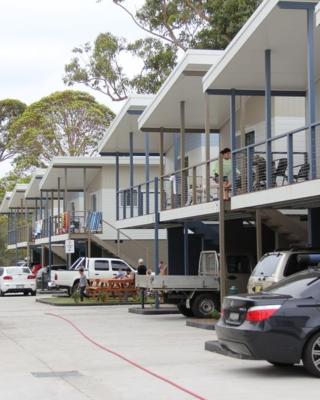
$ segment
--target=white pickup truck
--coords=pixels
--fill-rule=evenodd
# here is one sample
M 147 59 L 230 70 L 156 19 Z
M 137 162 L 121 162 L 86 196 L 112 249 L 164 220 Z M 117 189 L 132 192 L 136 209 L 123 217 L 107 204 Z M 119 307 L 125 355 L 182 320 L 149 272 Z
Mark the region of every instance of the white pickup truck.
M 59 270 L 51 272 L 51 280 L 54 287 L 59 288 L 67 289 L 69 296 L 77 290 L 79 282 L 79 269 L 80 267 L 84 268 L 86 277 L 89 278 L 113 278 L 119 274 L 119 272 L 123 272 L 130 271 L 135 272 L 135 269 L 123 260 L 114 258 L 91 258 L 81 257 L 67 270 Z

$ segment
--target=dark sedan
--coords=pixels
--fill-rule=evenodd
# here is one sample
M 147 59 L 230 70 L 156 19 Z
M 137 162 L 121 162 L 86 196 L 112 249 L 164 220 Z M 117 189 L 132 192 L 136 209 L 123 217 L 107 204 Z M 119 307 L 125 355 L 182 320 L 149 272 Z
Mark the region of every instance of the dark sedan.
M 222 315 L 216 327 L 219 344 L 226 355 L 232 355 L 244 358 L 265 360 L 277 366 L 286 366 L 298 363 L 302 360 L 305 368 L 311 373 L 320 378 L 320 270 L 301 272 L 283 280 L 261 293 L 252 295 L 248 294 L 236 296 L 229 296 L 224 299 L 222 310 Z

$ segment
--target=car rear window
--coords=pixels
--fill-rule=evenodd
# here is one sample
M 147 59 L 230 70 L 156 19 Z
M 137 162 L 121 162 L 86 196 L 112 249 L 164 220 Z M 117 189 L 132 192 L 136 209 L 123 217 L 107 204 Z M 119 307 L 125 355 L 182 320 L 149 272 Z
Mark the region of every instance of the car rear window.
M 275 272 L 278 265 L 281 259 L 284 255 L 283 253 L 276 253 L 274 254 L 267 254 L 260 259 L 258 263 L 254 269 L 252 273 L 252 276 L 261 276 L 261 275 L 270 277 Z
M 320 273 L 315 272 L 313 273 L 300 273 L 284 279 L 268 288 L 263 291 L 265 292 L 275 294 L 284 295 L 288 295 L 297 298 L 315 297 L 318 298 L 320 294 Z
M 6 268 L 7 275 L 8 274 L 13 275 L 26 274 L 30 274 L 30 269 L 26 267 L 9 267 L 11 268 Z

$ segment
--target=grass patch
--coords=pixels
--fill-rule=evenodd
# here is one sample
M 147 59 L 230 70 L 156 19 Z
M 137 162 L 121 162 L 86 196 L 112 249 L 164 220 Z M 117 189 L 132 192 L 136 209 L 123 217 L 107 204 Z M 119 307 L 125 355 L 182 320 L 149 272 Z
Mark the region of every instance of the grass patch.
M 84 301 L 82 302 L 76 300 L 72 297 L 62 296 L 54 296 L 47 298 L 42 298 L 46 303 L 54 305 L 103 305 L 101 304 L 110 305 L 133 304 L 140 304 L 140 297 L 129 297 L 128 301 L 123 301 L 117 298 L 110 298 L 106 301 L 101 301 L 101 299 L 89 298 L 84 298 Z M 154 298 L 149 298 L 151 299 L 146 299 L 146 304 L 154 304 Z

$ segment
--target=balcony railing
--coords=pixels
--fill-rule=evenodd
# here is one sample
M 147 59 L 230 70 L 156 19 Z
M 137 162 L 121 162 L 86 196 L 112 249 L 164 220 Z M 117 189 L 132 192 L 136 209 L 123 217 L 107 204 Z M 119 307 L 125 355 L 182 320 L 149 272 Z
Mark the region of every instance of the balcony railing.
M 8 245 L 14 245 L 18 243 L 20 243 L 31 242 L 33 239 L 32 234 L 32 230 L 31 225 L 27 224 L 21 226 L 16 229 L 10 230 L 8 232 Z
M 233 186 L 233 195 L 253 192 L 292 184 L 305 181 L 319 177 L 319 158 L 314 155 L 319 154 L 320 146 L 320 136 L 317 135 L 320 123 L 316 123 L 310 126 L 314 129 L 313 150 L 313 154 L 311 156 L 308 144 L 310 137 L 310 127 L 306 126 L 271 138 L 233 151 Z M 314 162 L 313 170 L 313 178 L 310 174 L 311 170 L 311 162 Z
M 45 238 L 58 235 L 74 233 L 102 233 L 102 212 L 82 211 L 78 211 L 76 212 L 65 212 L 59 215 L 48 218 L 43 219 L 36 221 L 34 232 L 34 236 L 36 239 Z
M 119 190 L 117 194 L 118 219 L 123 219 L 152 214 L 157 206 L 161 210 L 167 210 L 199 204 L 217 200 L 219 196 L 219 184 L 213 178 L 206 182 L 206 169 L 209 168 L 209 175 L 212 170 L 214 165 L 218 163 L 218 158 L 200 163 L 191 167 L 187 167 L 166 175 L 159 177 L 157 185 L 154 180 L 140 184 L 127 189 Z
M 228 176 L 231 184 L 231 195 L 238 195 L 288 185 L 313 179 L 320 178 L 320 121 L 270 138 L 266 140 L 232 151 L 232 176 Z M 122 190 L 117 193 L 117 218 L 122 219 L 154 213 L 156 200 L 159 205 L 159 210 L 166 210 L 214 201 L 219 198 L 219 185 L 212 175 L 213 163 L 218 163 L 218 159 L 213 159 L 177 171 L 173 173 L 156 178 L 159 182 L 158 190 L 154 189 L 155 185 L 155 180 L 146 183 Z M 208 167 L 210 176 L 209 183 L 206 182 L 206 171 Z

